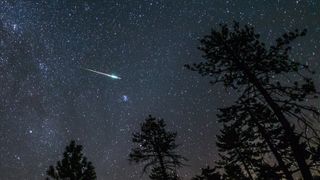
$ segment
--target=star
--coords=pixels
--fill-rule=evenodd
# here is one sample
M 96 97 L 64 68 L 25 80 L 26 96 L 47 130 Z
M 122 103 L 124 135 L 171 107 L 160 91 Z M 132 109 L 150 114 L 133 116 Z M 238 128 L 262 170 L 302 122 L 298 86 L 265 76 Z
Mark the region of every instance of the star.
M 122 95 L 122 101 L 124 102 L 128 102 L 129 100 L 128 96 L 126 95 Z
M 316 72 L 320 67 L 319 63 L 320 31 L 320 4 L 316 1 L 258 1 L 254 0 L 242 1 L 209 0 L 195 1 L 186 0 L 172 1 L 168 0 L 106 1 L 85 1 L 71 0 L 67 2 L 47 0 L 39 1 L 22 0 L 16 1 L 0 0 L 0 109 L 1 131 L 0 146 L 1 163 L 0 170 L 2 179 L 42 179 L 48 167 L 56 163 L 65 147 L 72 139 L 79 139 L 88 158 L 96 167 L 98 179 L 129 180 L 148 180 L 147 176 L 141 177 L 139 168 L 129 164 L 127 155 L 132 145 L 132 134 L 149 113 L 163 118 L 171 129 L 177 132 L 177 136 L 181 144 L 179 152 L 188 158 L 192 166 L 179 169 L 179 173 L 185 175 L 182 179 L 189 179 L 205 165 L 213 165 L 218 158 L 216 145 L 214 140 L 221 129 L 217 116 L 218 108 L 234 101 L 232 92 L 227 93 L 223 88 L 211 86 L 206 79 L 186 70 L 182 65 L 197 62 L 202 54 L 197 48 L 199 44 L 198 40 L 222 23 L 231 23 L 235 20 L 241 23 L 254 25 L 265 40 L 271 43 L 280 34 L 296 28 L 308 28 L 308 35 L 302 38 L 303 43 L 293 47 L 295 53 L 289 54 L 296 60 L 306 61 Z M 320 84 L 319 72 L 315 73 L 314 79 L 317 90 Z M 42 168 L 38 168 L 38 163 L 42 163 Z M 28 163 L 28 168 L 21 166 Z M 84 70 L 80 68 L 91 68 Z

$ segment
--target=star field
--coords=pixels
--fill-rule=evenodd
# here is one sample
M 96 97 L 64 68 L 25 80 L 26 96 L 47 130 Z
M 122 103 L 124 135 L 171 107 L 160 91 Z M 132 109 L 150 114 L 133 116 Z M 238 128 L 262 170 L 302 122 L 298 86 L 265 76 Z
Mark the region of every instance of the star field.
M 130 165 L 127 159 L 131 146 L 131 134 L 137 130 L 139 125 L 149 114 L 164 118 L 170 129 L 178 131 L 179 152 L 188 158 L 188 165 L 180 170 L 179 174 L 186 179 L 190 179 L 202 167 L 213 164 L 218 155 L 215 145 L 215 135 L 220 132 L 216 117 L 217 109 L 233 101 L 235 96 L 232 92 L 228 92 L 221 86 L 210 86 L 207 79 L 183 68 L 184 64 L 200 61 L 201 55 L 197 48 L 199 39 L 223 22 L 231 24 L 234 19 L 241 23 L 254 25 L 265 41 L 271 44 L 276 37 L 289 30 L 308 28 L 307 36 L 296 41 L 292 51 L 292 57 L 296 60 L 309 64 L 316 73 L 313 77 L 318 88 L 320 88 L 320 2 L 316 0 L 295 1 L 291 0 L 268 1 L 268 0 L 229 1 L 221 0 L 141 0 L 137 1 L 93 0 L 74 1 L 52 0 L 48 1 L 10 0 L 0 0 L 0 173 L 0 179 L 24 179 L 31 180 L 44 179 L 47 167 L 60 159 L 65 146 L 73 139 L 83 145 L 85 154 L 96 168 L 98 179 L 129 180 L 147 179 L 147 175 L 141 177 L 141 166 Z M 82 67 L 121 76 L 122 80 L 115 80 L 83 70 Z

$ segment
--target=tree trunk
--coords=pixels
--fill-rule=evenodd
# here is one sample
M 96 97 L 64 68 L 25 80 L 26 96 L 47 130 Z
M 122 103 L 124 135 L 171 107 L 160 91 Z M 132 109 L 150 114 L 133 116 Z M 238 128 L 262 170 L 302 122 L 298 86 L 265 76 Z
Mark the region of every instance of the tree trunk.
M 258 128 L 259 133 L 260 133 L 265 140 L 268 145 L 268 146 L 275 157 L 278 163 L 278 164 L 288 180 L 293 180 L 292 173 L 290 173 L 290 172 L 285 164 L 285 163 L 282 159 L 281 155 L 278 152 L 276 148 L 273 144 L 271 139 L 262 125 L 257 122 L 258 121 L 253 120 L 253 121 L 256 125 Z M 246 106 L 247 109 L 251 117 L 251 118 L 256 119 L 256 118 L 259 119 L 259 117 L 255 117 L 250 109 Z
M 250 180 L 254 180 L 254 178 L 252 176 L 248 166 L 245 162 L 243 156 L 242 156 L 240 151 L 237 149 L 236 148 L 236 152 L 237 152 L 239 156 L 241 161 L 242 161 L 242 165 L 243 164 L 246 171 L 248 175 Z
M 275 114 L 278 119 L 283 127 L 285 131 L 285 134 L 289 142 L 292 149 L 293 155 L 296 160 L 302 175 L 305 180 L 310 180 L 312 179 L 312 175 L 305 160 L 304 152 L 306 152 L 304 150 L 299 143 L 299 137 L 296 136 L 289 122 L 283 114 L 280 109 L 279 105 L 274 102 L 270 95 L 264 88 L 256 77 L 251 73 L 249 69 L 245 64 L 241 63 L 240 66 L 244 71 L 245 75 L 247 76 L 249 80 L 258 90 L 262 95 L 266 101 L 269 106 Z
M 292 174 L 290 172 L 282 159 L 281 155 L 278 152 L 276 148 L 273 144 L 270 137 L 268 135 L 266 131 L 258 122 L 254 121 L 254 122 L 257 126 L 260 133 L 267 143 L 271 151 L 275 157 L 278 163 L 278 164 L 288 180 L 293 180 Z M 251 117 L 253 117 L 252 116 L 251 112 L 249 112 Z
M 156 154 L 159 154 L 157 155 L 159 160 L 161 170 L 164 180 L 168 180 L 169 177 L 166 171 L 166 169 L 164 163 L 162 154 L 160 152 Z

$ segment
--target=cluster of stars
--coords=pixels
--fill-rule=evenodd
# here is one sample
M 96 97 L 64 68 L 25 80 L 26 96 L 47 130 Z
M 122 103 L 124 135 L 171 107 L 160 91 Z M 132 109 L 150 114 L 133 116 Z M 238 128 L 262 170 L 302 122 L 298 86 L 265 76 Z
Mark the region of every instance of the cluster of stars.
M 114 0 L 106 1 L 46 1 L 36 2 L 23 0 L 19 1 L 0 0 L 0 133 L 1 179 L 43 179 L 48 166 L 55 163 L 61 156 L 64 147 L 73 138 L 84 146 L 84 151 L 89 160 L 95 165 L 98 179 L 141 179 L 141 167 L 129 165 L 127 156 L 131 146 L 131 134 L 138 129 L 139 124 L 150 114 L 159 117 L 163 117 L 168 124 L 168 128 L 178 132 L 178 144 L 182 144 L 178 152 L 188 157 L 190 166 L 181 169 L 179 173 L 186 179 L 190 179 L 194 174 L 199 173 L 199 168 L 213 164 L 217 157 L 214 139 L 220 128 L 215 115 L 218 108 L 233 101 L 233 95 L 220 86 L 210 87 L 208 80 L 184 69 L 183 64 L 195 62 L 201 60 L 201 55 L 197 48 L 199 44 L 198 39 L 209 33 L 211 28 L 216 28 L 219 23 L 230 23 L 234 20 L 255 26 L 266 42 L 271 44 L 276 37 L 289 30 L 308 28 L 308 35 L 301 40 L 301 44 L 294 46 L 292 55 L 294 59 L 307 61 L 315 70 L 320 69 L 318 49 L 320 45 L 320 23 L 319 14 L 320 2 L 315 0 L 305 1 L 280 0 L 276 1 L 228 1 L 218 0 L 188 1 L 152 0 L 123 2 Z M 80 68 L 90 67 L 108 72 L 116 72 L 122 79 L 118 80 L 93 75 Z M 318 72 L 315 77 L 317 87 L 320 87 L 320 76 Z

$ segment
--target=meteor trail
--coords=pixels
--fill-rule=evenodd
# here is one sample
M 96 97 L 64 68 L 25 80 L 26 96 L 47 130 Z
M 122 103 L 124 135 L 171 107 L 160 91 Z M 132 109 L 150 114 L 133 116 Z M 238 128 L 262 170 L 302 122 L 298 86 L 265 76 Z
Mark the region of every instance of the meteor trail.
M 115 75 L 111 74 L 109 74 L 101 72 L 86 68 L 81 68 L 83 69 L 91 72 L 95 72 L 94 73 L 102 75 L 107 76 L 113 79 L 121 79 L 121 78 Z

